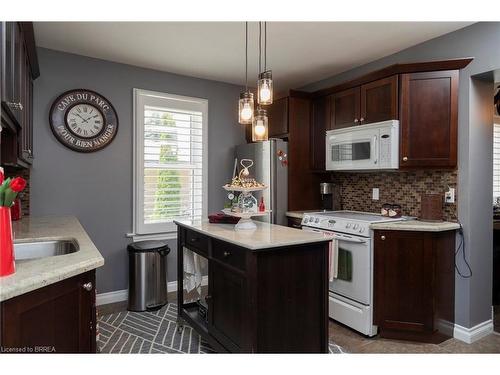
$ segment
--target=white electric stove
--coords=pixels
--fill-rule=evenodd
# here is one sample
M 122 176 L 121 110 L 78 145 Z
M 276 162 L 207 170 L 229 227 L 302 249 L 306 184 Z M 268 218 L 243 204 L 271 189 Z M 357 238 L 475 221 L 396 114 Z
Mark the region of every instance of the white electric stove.
M 337 242 L 338 246 L 332 246 L 335 270 L 334 275 L 329 284 L 329 317 L 334 319 L 368 336 L 377 335 L 377 328 L 373 323 L 373 230 L 369 229 L 372 223 L 407 220 L 409 218 L 389 218 L 377 214 L 354 211 L 323 211 L 304 214 L 302 221 L 302 229 L 322 233 Z

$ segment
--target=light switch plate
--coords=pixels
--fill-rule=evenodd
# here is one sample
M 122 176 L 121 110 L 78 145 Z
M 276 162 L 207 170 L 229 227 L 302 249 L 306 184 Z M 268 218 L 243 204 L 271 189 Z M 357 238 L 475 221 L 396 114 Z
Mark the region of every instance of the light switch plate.
M 373 188 L 372 191 L 372 200 L 379 200 L 379 188 Z

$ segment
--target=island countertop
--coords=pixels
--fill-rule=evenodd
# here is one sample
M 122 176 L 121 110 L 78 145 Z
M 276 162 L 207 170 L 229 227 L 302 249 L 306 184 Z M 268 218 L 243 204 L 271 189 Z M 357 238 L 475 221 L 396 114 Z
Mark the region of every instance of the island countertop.
M 210 223 L 206 220 L 193 222 L 189 221 L 174 221 L 177 225 L 185 227 L 208 236 L 240 246 L 252 250 L 257 250 L 297 245 L 331 241 L 322 234 L 305 231 L 284 226 L 255 221 L 257 228 L 253 230 L 235 230 L 233 224 L 214 224 Z
M 20 260 L 15 263 L 16 270 L 14 274 L 0 278 L 0 302 L 74 276 L 99 267 L 105 263 L 103 258 L 77 219 L 71 216 L 60 217 L 56 216 L 46 217 L 27 217 L 13 223 L 14 243 L 55 240 L 76 240 L 79 246 L 79 251 L 70 254 L 33 259 Z

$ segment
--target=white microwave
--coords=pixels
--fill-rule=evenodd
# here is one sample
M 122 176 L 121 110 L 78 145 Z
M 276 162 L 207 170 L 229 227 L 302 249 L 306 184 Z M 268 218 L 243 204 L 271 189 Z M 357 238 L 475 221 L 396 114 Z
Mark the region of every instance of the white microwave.
M 387 170 L 399 168 L 399 121 L 395 120 L 386 121 L 332 130 L 326 132 L 326 170 L 341 171 L 370 170 Z

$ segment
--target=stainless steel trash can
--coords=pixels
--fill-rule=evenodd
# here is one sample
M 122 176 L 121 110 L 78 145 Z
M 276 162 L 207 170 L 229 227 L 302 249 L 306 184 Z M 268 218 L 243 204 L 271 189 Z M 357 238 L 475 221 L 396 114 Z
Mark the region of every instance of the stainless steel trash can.
M 129 287 L 128 310 L 133 311 L 139 311 L 156 310 L 167 304 L 167 256 L 171 250 L 165 241 L 141 241 L 133 243 L 127 246 L 129 261 Z

